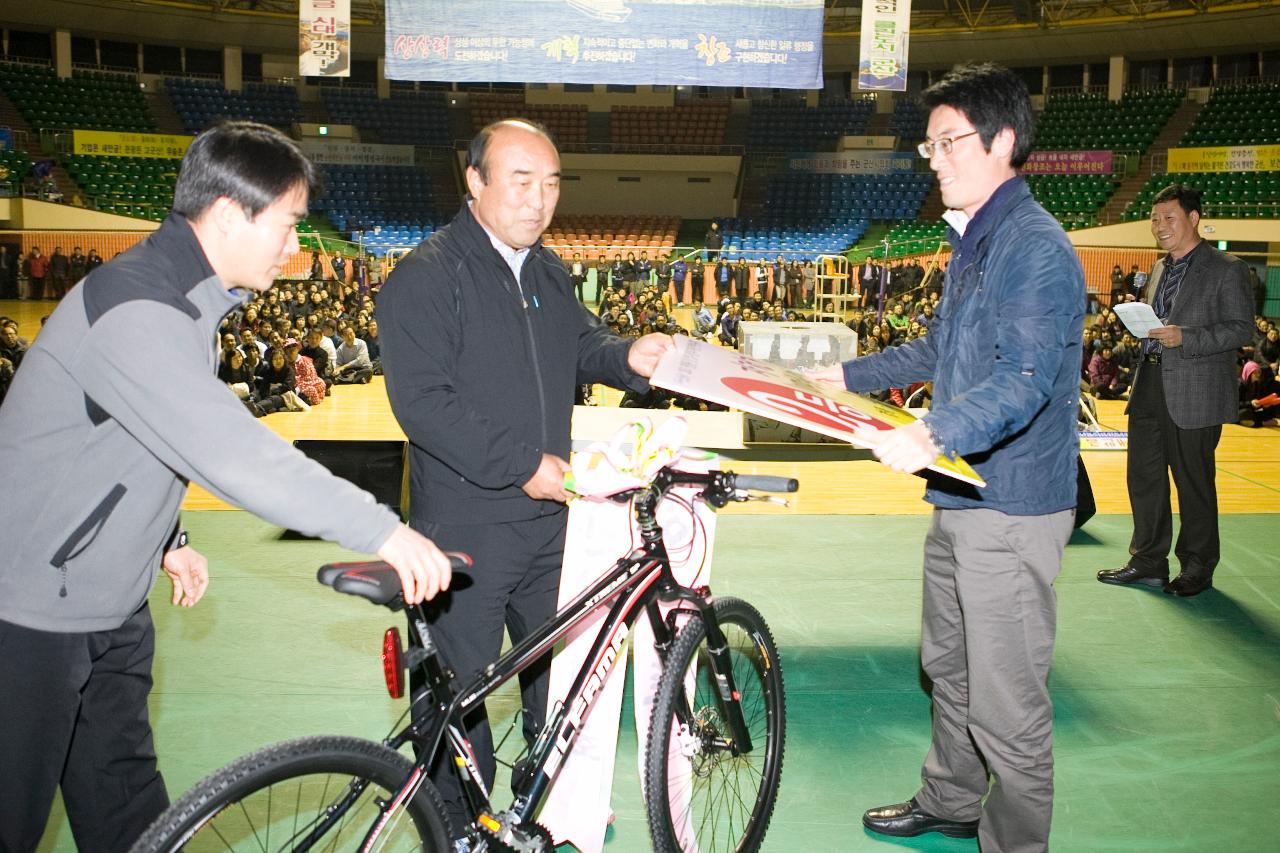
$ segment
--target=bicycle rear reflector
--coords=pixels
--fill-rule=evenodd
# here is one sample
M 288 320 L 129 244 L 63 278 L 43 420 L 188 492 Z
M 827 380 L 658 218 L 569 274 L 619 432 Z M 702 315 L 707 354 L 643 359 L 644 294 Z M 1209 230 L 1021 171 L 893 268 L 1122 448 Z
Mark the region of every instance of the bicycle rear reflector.
M 404 677 L 405 667 L 399 631 L 397 627 L 392 627 L 385 630 L 382 648 L 382 661 L 385 681 L 389 695 L 394 699 L 400 699 L 404 694 Z

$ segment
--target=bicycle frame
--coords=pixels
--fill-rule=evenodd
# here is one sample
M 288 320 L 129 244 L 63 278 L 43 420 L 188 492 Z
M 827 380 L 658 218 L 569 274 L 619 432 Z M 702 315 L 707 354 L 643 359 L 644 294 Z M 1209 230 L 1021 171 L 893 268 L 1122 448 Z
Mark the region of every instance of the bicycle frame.
M 712 597 L 708 588 L 681 587 L 672 572 L 662 532 L 653 515 L 657 505 L 671 485 L 708 483 L 708 476 L 663 471 L 650 487 L 631 493 L 644 544 L 618 560 L 613 567 L 545 624 L 456 691 L 436 651 L 422 605 L 410 607 L 410 621 L 417 643 L 408 665 L 418 665 L 426 676 L 426 687 L 412 702 L 411 724 L 385 742 L 395 750 L 410 739 L 420 746 L 416 769 L 394 798 L 388 812 L 410 799 L 447 738 L 462 785 L 477 821 L 496 834 L 503 826 L 493 815 L 489 796 L 460 722 L 480 707 L 492 692 L 546 655 L 562 637 L 587 620 L 600 606 L 609 604 L 609 611 L 566 697 L 547 720 L 513 784 L 514 801 L 505 815 L 515 825 L 531 822 L 536 809 L 570 751 L 610 672 L 624 655 L 625 641 L 642 610 L 646 613 L 653 630 L 655 646 L 663 663 L 675 635 L 675 615 L 694 611 L 706 624 L 712 666 L 718 687 L 727 704 L 733 741 L 723 745 L 738 754 L 753 749 L 739 705 L 726 644 L 714 614 Z M 658 602 L 684 601 L 692 606 L 675 608 L 663 619 Z M 682 722 L 690 725 L 692 715 L 687 707 L 677 712 Z M 385 819 L 369 835 L 374 838 Z

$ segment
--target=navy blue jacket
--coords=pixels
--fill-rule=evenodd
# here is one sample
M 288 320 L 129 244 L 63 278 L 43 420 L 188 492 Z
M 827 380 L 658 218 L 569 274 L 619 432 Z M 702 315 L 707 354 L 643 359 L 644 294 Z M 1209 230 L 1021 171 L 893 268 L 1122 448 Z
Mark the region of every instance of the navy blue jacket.
M 964 235 L 949 229 L 953 252 L 946 274 L 942 299 L 926 335 L 910 343 L 845 363 L 845 385 L 852 391 L 866 391 L 933 379 L 933 405 L 925 420 L 946 454 L 962 454 L 988 484 L 980 489 L 931 473 L 925 500 L 942 508 L 990 508 L 1012 515 L 1042 515 L 1076 506 L 1079 380 L 1086 295 L 1081 264 L 1060 225 L 1032 197 L 1024 180 L 1018 177 L 1005 182 L 969 222 Z
M 600 382 L 641 392 L 649 390 L 647 381 L 630 370 L 626 360 L 631 342 L 614 335 L 576 299 L 566 268 L 552 251 L 535 243 L 522 265 L 519 283 L 466 204 L 453 220 L 399 262 L 380 292 L 377 310 L 383 364 L 391 407 L 410 442 L 410 516 L 416 527 L 429 522 L 467 524 L 524 520 L 561 510 L 561 504 L 529 498 L 520 487 L 535 474 L 544 452 L 568 459 L 575 385 Z

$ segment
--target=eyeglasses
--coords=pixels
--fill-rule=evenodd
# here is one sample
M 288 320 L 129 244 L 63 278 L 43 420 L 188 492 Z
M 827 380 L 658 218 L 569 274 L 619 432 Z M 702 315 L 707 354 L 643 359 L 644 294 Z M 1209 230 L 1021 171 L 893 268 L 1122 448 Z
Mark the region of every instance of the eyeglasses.
M 927 140 L 918 144 L 917 151 L 923 159 L 932 159 L 936 151 L 948 157 L 952 152 L 954 143 L 960 140 L 979 133 L 979 131 L 975 130 L 953 137 L 943 137 L 933 141 Z

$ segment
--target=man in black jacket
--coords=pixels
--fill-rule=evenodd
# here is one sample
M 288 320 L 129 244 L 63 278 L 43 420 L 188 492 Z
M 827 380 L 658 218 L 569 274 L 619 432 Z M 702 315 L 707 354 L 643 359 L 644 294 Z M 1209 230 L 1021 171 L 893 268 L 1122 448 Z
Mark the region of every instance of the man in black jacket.
M 654 334 L 630 342 L 613 336 L 576 298 L 563 263 L 539 242 L 558 202 L 560 165 L 557 150 L 540 127 L 509 119 L 484 128 L 470 144 L 466 173 L 470 199 L 453 220 L 402 260 L 384 286 L 377 309 L 388 394 L 397 419 L 411 443 L 410 526 L 432 532 L 441 547 L 465 550 L 476 561 L 471 585 L 441 599 L 430 610 L 434 639 L 463 683 L 498 657 L 504 625 L 516 643 L 547 620 L 555 611 L 566 525 L 564 475 L 567 470 L 574 387 L 598 381 L 643 393 L 660 357 L 674 346 L 669 336 Z M 525 736 L 531 743 L 546 714 L 548 660 L 521 673 Z M 466 723 L 487 786 L 495 776 L 491 734 L 483 713 Z M 466 825 L 463 795 L 450 767 L 437 766 L 432 773 L 460 833 Z

